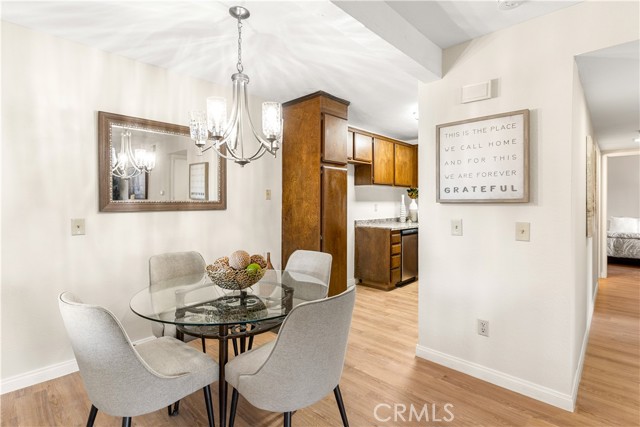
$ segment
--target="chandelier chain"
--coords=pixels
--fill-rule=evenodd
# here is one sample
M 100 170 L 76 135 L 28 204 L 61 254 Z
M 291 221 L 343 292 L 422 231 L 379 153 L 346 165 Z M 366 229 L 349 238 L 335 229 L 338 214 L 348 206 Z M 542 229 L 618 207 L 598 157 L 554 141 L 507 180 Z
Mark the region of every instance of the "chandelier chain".
M 239 17 L 238 20 L 238 54 L 237 71 L 240 73 L 244 72 L 243 71 L 242 58 L 242 21 Z

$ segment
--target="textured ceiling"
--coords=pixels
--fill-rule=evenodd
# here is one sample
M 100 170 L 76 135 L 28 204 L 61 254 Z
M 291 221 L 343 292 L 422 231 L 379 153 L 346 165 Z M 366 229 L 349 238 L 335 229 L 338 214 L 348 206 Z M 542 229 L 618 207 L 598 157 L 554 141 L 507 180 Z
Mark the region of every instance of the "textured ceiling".
M 581 80 L 592 119 L 594 129 L 599 146 L 602 151 L 620 150 L 640 147 L 633 139 L 639 137 L 640 127 L 640 41 L 628 43 L 584 54 L 576 57 Z
M 444 49 L 466 41 L 560 9 L 578 3 L 576 0 L 566 1 L 526 1 L 516 8 L 507 11 L 499 10 L 497 6 L 497 0 L 489 1 L 387 1 L 388 5 L 407 20 L 410 24 L 440 47 Z
M 351 102 L 349 112 L 351 124 L 403 139 L 417 138 L 417 123 L 411 114 L 417 107 L 417 79 L 413 74 L 416 67 L 413 61 L 368 30 L 363 25 L 328 1 L 317 2 L 241 2 L 249 8 L 251 16 L 243 26 L 243 61 L 245 73 L 250 76 L 249 92 L 268 100 L 284 102 L 319 90 L 323 90 Z M 2 16 L 4 20 L 143 62 L 224 85 L 231 85 L 230 75 L 235 72 L 237 41 L 236 21 L 229 15 L 228 8 L 236 3 L 175 1 L 163 2 L 107 2 L 101 1 L 69 2 L 47 1 L 43 2 L 2 2 Z M 203 108 L 207 94 L 203 94 Z
M 440 49 L 573 4 L 574 1 L 528 1 L 512 11 L 498 11 L 497 1 L 443 1 L 333 2 L 325 1 L 252 1 L 215 2 L 209 1 L 66 1 L 5 1 L 1 3 L 3 20 L 170 70 L 228 86 L 236 61 L 236 23 L 228 14 L 228 7 L 238 4 L 246 6 L 251 12 L 251 18 L 245 22 L 243 33 L 243 60 L 245 71 L 251 78 L 250 92 L 264 99 L 284 102 L 321 89 L 350 102 L 349 124 L 410 141 L 417 138 L 417 123 L 412 114 L 417 108 L 418 81 L 431 81 L 439 77 Z

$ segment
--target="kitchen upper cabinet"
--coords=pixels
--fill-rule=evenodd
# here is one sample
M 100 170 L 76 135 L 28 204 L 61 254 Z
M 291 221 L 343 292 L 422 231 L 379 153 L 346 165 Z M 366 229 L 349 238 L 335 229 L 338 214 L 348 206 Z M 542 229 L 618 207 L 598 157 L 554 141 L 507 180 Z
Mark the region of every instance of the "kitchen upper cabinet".
M 355 132 L 353 142 L 353 160 L 361 162 L 371 163 L 373 158 L 372 136 L 371 136 Z
M 343 165 L 347 164 L 347 142 L 348 135 L 347 124 L 347 120 L 330 114 L 323 113 L 322 152 L 322 162 Z
M 394 185 L 408 187 L 417 187 L 417 146 L 406 145 L 402 144 L 395 144 L 394 163 Z
M 347 149 L 347 160 L 350 161 L 353 159 L 354 137 L 354 133 L 352 130 L 348 130 Z
M 394 185 L 394 143 L 390 140 L 374 137 L 373 142 L 373 184 L 384 185 Z
M 354 164 L 354 185 L 387 185 L 403 187 L 417 187 L 417 146 L 355 128 L 349 128 L 349 141 L 353 143 L 353 154 L 348 162 Z

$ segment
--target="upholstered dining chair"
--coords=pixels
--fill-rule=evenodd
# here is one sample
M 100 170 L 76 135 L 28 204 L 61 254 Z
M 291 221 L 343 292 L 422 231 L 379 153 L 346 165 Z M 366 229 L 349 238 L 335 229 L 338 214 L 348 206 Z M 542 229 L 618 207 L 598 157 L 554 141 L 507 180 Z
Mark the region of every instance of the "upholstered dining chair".
M 282 324 L 279 334 L 276 340 L 236 357 L 226 364 L 225 371 L 227 381 L 233 388 L 229 426 L 233 426 L 240 393 L 247 401 L 256 407 L 265 410 L 284 413 L 284 427 L 291 427 L 292 412 L 310 405 L 320 400 L 333 390 L 344 427 L 349 426 L 339 386 L 340 377 L 342 373 L 355 298 L 355 286 L 340 294 L 329 298 L 302 303 L 293 309 Z
M 303 273 L 316 278 L 326 285 L 322 298 L 327 296 L 329 287 L 332 263 L 332 257 L 330 254 L 316 251 L 302 250 L 295 250 L 290 256 L 285 267 L 285 271 L 292 272 Z
M 209 426 L 214 426 L 210 384 L 219 379 L 219 365 L 208 356 L 174 338 L 162 337 L 134 346 L 116 317 L 105 308 L 95 305 L 84 304 L 70 292 L 59 294 L 59 306 L 87 393 L 92 403 L 87 426 L 93 426 L 98 410 L 113 416 L 123 417 L 122 427 L 130 426 L 132 417 L 156 411 L 198 390 L 203 388 Z
M 297 295 L 304 300 L 310 300 L 326 298 L 328 294 L 332 262 L 332 255 L 327 253 L 307 250 L 297 250 L 292 253 L 287 262 L 283 275 L 283 284 L 287 284 L 288 279 L 295 281 L 295 273 L 301 273 L 312 277 L 318 280 L 318 282 L 305 284 L 305 288 L 297 288 Z M 280 320 L 269 321 L 259 322 L 249 326 L 253 331 L 271 331 L 275 333 L 279 331 Z M 250 350 L 253 345 L 253 335 L 250 335 L 247 348 Z M 234 339 L 234 353 L 238 355 L 237 345 Z M 245 343 L 241 342 L 243 349 Z
M 206 267 L 206 263 L 201 254 L 195 251 L 181 252 L 167 253 L 151 256 L 149 260 L 149 285 L 152 291 L 164 289 L 171 287 L 199 282 L 204 276 Z M 156 322 L 152 322 L 152 332 L 157 337 L 168 336 L 176 338 L 178 335 L 175 325 Z M 196 338 L 195 336 L 185 335 L 179 336 L 183 341 L 188 342 Z M 202 338 L 203 351 L 205 347 L 204 338 Z

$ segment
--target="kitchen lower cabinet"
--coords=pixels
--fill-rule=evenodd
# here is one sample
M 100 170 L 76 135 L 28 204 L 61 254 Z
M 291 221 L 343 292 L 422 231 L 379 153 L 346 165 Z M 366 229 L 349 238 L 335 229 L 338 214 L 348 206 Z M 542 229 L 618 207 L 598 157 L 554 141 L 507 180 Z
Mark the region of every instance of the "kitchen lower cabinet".
M 355 227 L 355 277 L 360 280 L 360 284 L 384 290 L 394 289 L 401 280 L 402 250 L 401 235 L 400 231 L 371 227 Z

